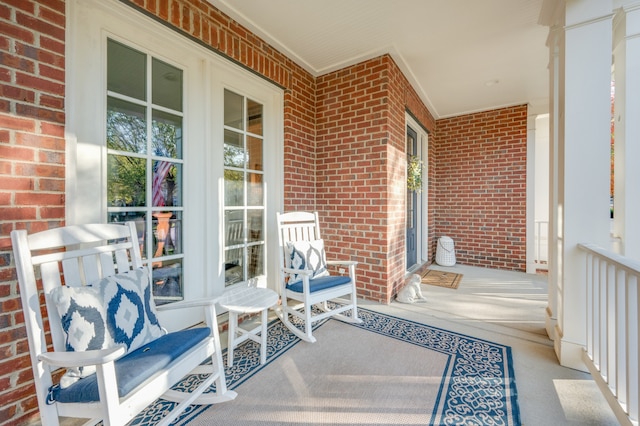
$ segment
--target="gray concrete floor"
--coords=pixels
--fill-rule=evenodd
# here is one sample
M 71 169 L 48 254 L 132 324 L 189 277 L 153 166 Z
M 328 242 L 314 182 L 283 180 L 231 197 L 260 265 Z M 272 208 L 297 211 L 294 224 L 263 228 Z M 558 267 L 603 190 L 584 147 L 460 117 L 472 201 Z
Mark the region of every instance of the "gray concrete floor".
M 547 306 L 547 276 L 504 271 L 459 265 L 448 267 L 433 265 L 432 269 L 459 273 L 464 275 L 457 290 L 422 284 L 421 289 L 427 301 L 423 303 L 405 304 L 394 301 L 388 305 L 365 301 L 360 302 L 360 306 L 376 311 L 510 346 L 512 351 L 522 424 L 529 426 L 592 425 L 615 425 L 619 424 L 591 376 L 587 373 L 559 366 L 552 344 L 545 331 L 545 310 Z
M 421 289 L 427 301 L 423 303 L 405 304 L 394 301 L 387 305 L 361 300 L 358 305 L 364 308 L 510 346 L 512 350 L 521 421 L 523 426 L 560 426 L 565 425 L 606 426 L 619 424 L 591 376 L 587 373 L 559 366 L 551 341 L 545 332 L 545 312 L 547 305 L 547 280 L 546 276 L 458 265 L 451 267 L 432 265 L 432 269 L 464 274 L 459 286 L 456 290 L 422 284 Z M 228 333 L 224 332 L 220 335 L 222 347 L 226 347 Z M 247 320 L 244 326 L 250 326 L 258 319 L 254 317 Z M 226 314 L 219 318 L 220 323 L 226 322 Z M 65 426 L 75 426 L 73 422 L 64 422 Z M 269 319 L 275 319 L 275 314 L 271 310 Z

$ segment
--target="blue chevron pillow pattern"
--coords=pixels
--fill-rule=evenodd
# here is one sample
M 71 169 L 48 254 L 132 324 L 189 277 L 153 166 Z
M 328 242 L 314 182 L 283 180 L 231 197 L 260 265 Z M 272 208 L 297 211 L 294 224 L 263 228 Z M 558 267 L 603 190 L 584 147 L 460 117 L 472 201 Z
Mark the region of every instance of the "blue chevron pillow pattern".
M 153 301 L 148 271 L 145 267 L 135 270 L 105 278 L 86 286 L 76 287 L 61 286 L 51 293 L 51 297 L 56 306 L 61 319 L 63 329 L 66 334 L 66 351 L 80 351 L 105 349 L 121 345 L 127 346 L 127 353 L 165 334 L 159 323 L 156 309 Z M 95 373 L 95 366 L 69 368 L 60 381 L 61 387 L 65 388 L 82 378 Z
M 313 273 L 310 279 L 316 278 L 329 275 L 327 268 L 326 257 L 323 239 L 308 241 L 287 242 L 288 258 L 288 267 L 299 270 L 311 270 Z M 293 273 L 289 275 L 287 284 L 291 284 L 302 281 L 302 274 Z

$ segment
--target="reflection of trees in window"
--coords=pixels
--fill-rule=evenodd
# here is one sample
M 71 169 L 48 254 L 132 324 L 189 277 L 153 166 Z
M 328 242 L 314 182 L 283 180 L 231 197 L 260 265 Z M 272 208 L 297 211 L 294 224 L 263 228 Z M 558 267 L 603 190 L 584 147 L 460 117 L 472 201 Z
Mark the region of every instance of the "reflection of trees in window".
M 144 159 L 120 155 L 108 155 L 108 198 L 110 206 L 121 207 L 129 206 L 140 207 L 146 205 L 146 168 Z
M 141 153 L 146 153 L 147 136 L 145 114 L 145 107 L 133 104 L 109 97 L 108 101 L 107 126 L 107 148 L 124 152 Z
M 108 159 L 108 198 L 110 206 L 146 206 L 146 168 L 144 159 L 130 156 L 109 154 Z M 110 108 L 107 115 L 107 146 L 113 150 L 136 153 L 145 152 L 146 148 L 146 129 L 144 118 L 134 113 L 128 113 L 114 108 Z
M 176 116 L 158 111 L 153 111 L 152 134 L 153 154 L 159 156 L 171 158 L 180 158 L 181 156 L 182 136 L 182 131 L 181 118 Z

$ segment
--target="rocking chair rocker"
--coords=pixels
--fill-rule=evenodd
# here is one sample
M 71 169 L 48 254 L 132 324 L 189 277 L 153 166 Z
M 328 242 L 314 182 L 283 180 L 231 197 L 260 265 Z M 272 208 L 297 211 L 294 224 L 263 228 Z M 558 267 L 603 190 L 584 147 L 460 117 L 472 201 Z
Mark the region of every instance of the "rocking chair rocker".
M 280 265 L 280 284 L 281 306 L 277 313 L 287 328 L 301 339 L 310 342 L 315 342 L 316 338 L 312 334 L 312 324 L 323 319 L 333 316 L 345 322 L 362 323 L 357 314 L 355 261 L 326 261 L 324 243 L 320 235 L 319 221 L 317 212 L 292 212 L 283 214 L 277 213 Z M 340 268 L 341 275 L 331 275 L 326 266 Z M 297 327 L 290 319 L 289 315 L 302 321 L 301 328 Z M 313 311 L 314 305 L 319 309 L 319 314 Z M 350 316 L 343 315 L 344 311 L 351 311 Z
M 178 302 L 155 307 L 151 293 L 148 268 L 142 265 L 135 224 L 100 224 L 62 227 L 29 235 L 23 230 L 12 231 L 11 236 L 27 332 L 37 397 L 42 425 L 59 425 L 59 417 L 67 417 L 91 419 L 87 424 L 124 425 L 158 398 L 176 402 L 175 407 L 158 424 L 167 425 L 175 419 L 191 404 L 211 404 L 235 399 L 236 393 L 227 389 L 222 360 L 215 307 L 216 300 Z M 203 307 L 207 326 L 167 333 L 157 322 L 157 310 Z M 200 384 L 188 393 L 173 388 L 183 377 L 194 372 L 205 375 Z M 48 348 L 39 292 L 36 283 L 38 274 L 41 278 L 52 344 Z M 56 371 L 61 368 L 67 369 L 58 384 Z M 203 393 L 215 384 L 215 392 Z

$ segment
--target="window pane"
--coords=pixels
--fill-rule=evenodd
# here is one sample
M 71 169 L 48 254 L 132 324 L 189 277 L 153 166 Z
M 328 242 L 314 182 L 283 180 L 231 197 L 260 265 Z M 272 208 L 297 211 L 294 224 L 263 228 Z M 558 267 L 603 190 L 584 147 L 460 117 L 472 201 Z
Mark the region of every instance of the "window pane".
M 154 109 L 152 121 L 152 143 L 154 155 L 182 159 L 182 118 L 178 116 L 155 110 Z
M 153 235 L 153 258 L 155 258 L 183 253 L 182 242 L 182 216 L 181 212 L 154 212 L 152 221 Z
M 152 101 L 155 105 L 159 105 L 177 111 L 182 111 L 182 70 L 154 58 L 152 60 Z
M 242 172 L 230 170 L 224 170 L 225 183 L 224 187 L 225 193 L 225 206 L 242 206 L 244 203 L 244 173 Z
M 110 97 L 107 98 L 107 147 L 111 149 L 127 152 L 142 153 L 146 153 L 147 149 L 147 134 L 145 114 L 145 107 Z
M 112 91 L 141 100 L 146 100 L 146 55 L 131 48 L 109 39 L 107 49 L 107 90 Z
M 183 299 L 183 268 L 181 259 L 175 259 L 162 262 L 154 262 L 152 271 L 153 281 L 153 294 L 156 304 L 160 305 L 169 302 Z
M 248 161 L 247 168 L 262 171 L 263 169 L 263 149 L 262 139 L 248 136 L 247 139 L 247 145 Z
M 225 246 L 230 246 L 239 245 L 244 243 L 244 233 L 243 210 L 231 210 L 229 211 L 225 211 Z
M 243 138 L 242 134 L 228 130 L 224 130 L 224 165 L 231 167 L 244 167 L 244 165 L 246 154 L 244 147 Z
M 248 272 L 249 278 L 253 278 L 264 274 L 264 245 L 254 245 L 247 248 L 249 249 Z
M 248 206 L 262 206 L 264 201 L 263 196 L 263 174 L 248 173 L 248 180 L 247 203 Z
M 241 248 L 225 249 L 225 287 L 239 282 L 244 281 L 244 264 L 243 260 L 244 258 L 243 253 L 244 249 L 240 247 Z
M 121 155 L 117 155 L 109 154 L 107 161 L 107 201 L 109 207 L 144 207 L 146 204 L 146 162 L 144 159 Z
M 142 259 L 147 259 L 148 257 L 146 253 L 146 235 L 145 212 L 109 212 L 107 221 L 111 223 L 122 223 L 130 221 L 135 221 L 137 233 Z
M 254 242 L 263 241 L 264 238 L 263 233 L 263 210 L 249 210 L 247 213 L 247 219 L 248 233 L 247 238 L 248 242 Z
M 182 165 L 166 161 L 153 161 L 152 199 L 152 204 L 154 207 L 165 206 L 182 206 L 181 175 Z
M 224 125 L 241 130 L 243 130 L 243 97 L 228 90 L 225 90 L 224 95 Z
M 251 100 L 247 100 L 247 117 L 248 123 L 247 130 L 252 133 L 259 135 L 263 135 L 263 107 L 262 105 Z
M 229 210 L 224 213 L 225 233 L 225 268 L 225 285 L 230 285 L 244 280 L 244 219 L 242 210 Z

